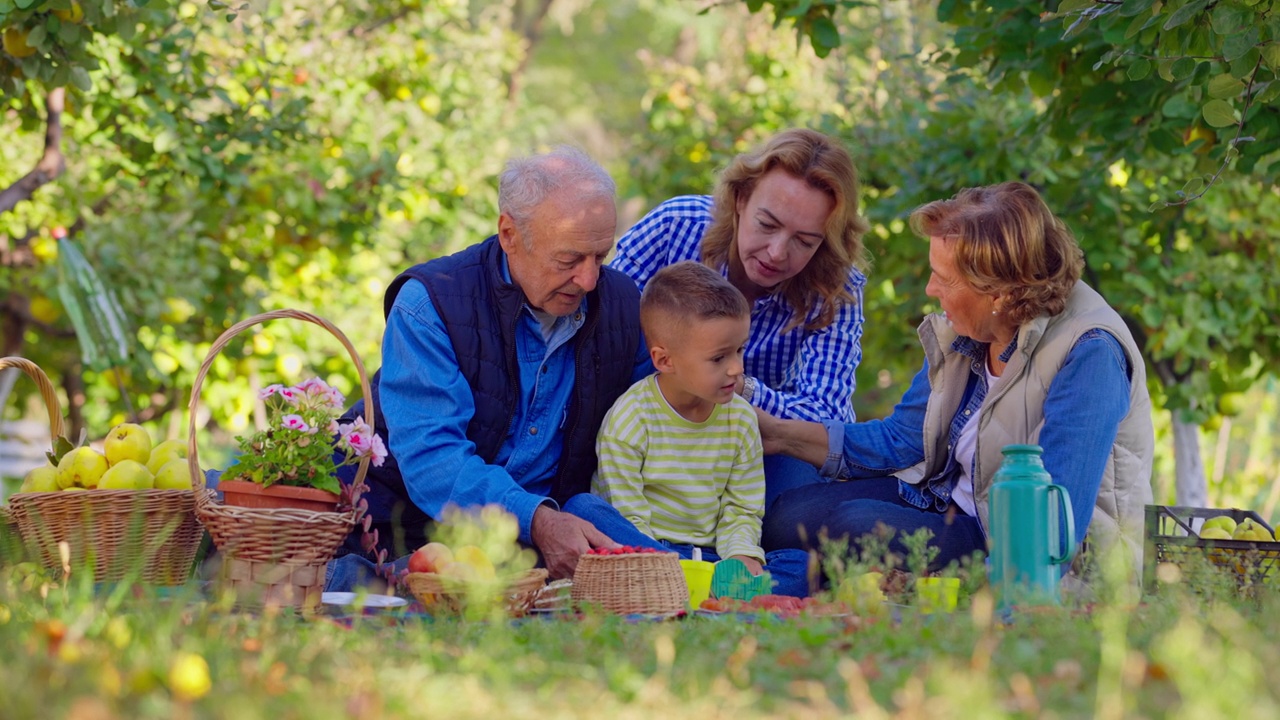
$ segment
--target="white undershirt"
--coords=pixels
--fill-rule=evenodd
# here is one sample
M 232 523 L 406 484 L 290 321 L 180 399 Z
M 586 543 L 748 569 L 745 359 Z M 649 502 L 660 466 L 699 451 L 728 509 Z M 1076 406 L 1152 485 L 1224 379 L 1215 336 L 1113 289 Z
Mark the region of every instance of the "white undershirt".
M 957 439 L 954 456 L 961 469 L 961 473 L 952 492 L 952 499 L 963 512 L 970 516 L 976 516 L 976 504 L 974 496 L 974 487 L 971 472 L 977 447 L 978 429 L 977 421 L 986 402 L 985 398 L 983 404 L 966 422 Z M 988 393 L 988 398 L 997 379 L 990 371 L 989 367 L 984 362 Z

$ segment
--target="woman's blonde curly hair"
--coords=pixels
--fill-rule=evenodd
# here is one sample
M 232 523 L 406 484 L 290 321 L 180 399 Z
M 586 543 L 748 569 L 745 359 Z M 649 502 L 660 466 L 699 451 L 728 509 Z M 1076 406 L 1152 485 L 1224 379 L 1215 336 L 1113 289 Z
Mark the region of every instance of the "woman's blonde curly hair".
M 981 293 L 1001 296 L 1004 300 L 1001 311 L 1017 326 L 1040 315 L 1056 315 L 1064 309 L 1068 296 L 1080 278 L 1084 263 L 1083 253 L 1070 230 L 1052 213 L 1034 188 L 1020 181 L 1000 184 L 961 190 L 952 199 L 936 201 L 917 208 L 910 216 L 910 226 L 919 236 L 947 238 L 953 242 L 956 266 L 973 289 Z
M 828 136 L 813 130 L 798 128 L 781 131 L 761 147 L 738 156 L 721 174 L 714 196 L 713 221 L 701 244 L 702 262 L 714 268 L 724 266 L 737 252 L 738 200 L 749 198 L 762 177 L 776 167 L 802 180 L 832 198 L 833 208 L 825 224 L 824 240 L 806 266 L 795 276 L 779 284 L 777 290 L 792 309 L 794 316 L 783 332 L 802 324 L 809 330 L 822 329 L 833 322 L 839 303 L 854 301 L 845 287 L 850 268 L 855 267 L 866 273 L 868 263 L 862 237 L 869 227 L 858 211 L 858 175 L 848 152 Z M 804 320 L 816 306 L 819 311 L 807 324 Z

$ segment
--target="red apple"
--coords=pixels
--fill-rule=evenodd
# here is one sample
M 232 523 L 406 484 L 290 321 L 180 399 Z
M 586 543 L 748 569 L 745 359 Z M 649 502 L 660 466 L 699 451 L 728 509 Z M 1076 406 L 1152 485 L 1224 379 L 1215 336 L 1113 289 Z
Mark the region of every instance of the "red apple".
M 413 553 L 409 559 L 408 570 L 414 573 L 438 573 L 445 566 L 453 562 L 453 554 L 449 547 L 441 543 L 432 542 L 423 546 Z

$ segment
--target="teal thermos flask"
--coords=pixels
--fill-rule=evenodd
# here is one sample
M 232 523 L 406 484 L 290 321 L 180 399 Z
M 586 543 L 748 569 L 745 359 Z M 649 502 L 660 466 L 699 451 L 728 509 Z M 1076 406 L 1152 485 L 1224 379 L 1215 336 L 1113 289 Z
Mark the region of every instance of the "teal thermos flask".
M 1075 548 L 1074 525 L 1070 499 L 1062 486 L 1054 484 L 1041 459 L 1042 448 L 1037 445 L 1014 444 L 1003 447 L 1003 462 L 994 477 L 989 496 L 989 555 L 990 581 L 1000 609 L 1007 610 L 1015 605 L 1056 604 L 1060 602 L 1058 586 L 1060 575 L 1059 565 L 1069 562 Z M 1060 518 L 1065 518 L 1065 534 L 1060 531 Z

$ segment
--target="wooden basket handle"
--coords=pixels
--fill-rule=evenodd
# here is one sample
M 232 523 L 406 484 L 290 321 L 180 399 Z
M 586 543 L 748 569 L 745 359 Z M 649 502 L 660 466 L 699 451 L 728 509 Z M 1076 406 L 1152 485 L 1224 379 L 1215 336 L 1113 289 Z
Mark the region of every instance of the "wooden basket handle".
M 45 403 L 49 419 L 51 443 L 50 450 L 55 449 L 57 439 L 64 434 L 64 427 L 60 409 L 60 404 L 53 385 L 44 372 L 34 363 L 24 358 L 13 356 L 0 358 L 0 370 L 11 368 L 17 368 L 21 370 L 35 382 Z
M 364 366 L 351 342 L 335 325 L 320 317 L 304 311 L 285 309 L 260 314 L 241 321 L 224 331 L 212 345 L 195 378 L 188 407 L 189 418 L 188 437 L 188 463 L 193 489 L 200 498 L 199 490 L 204 486 L 204 477 L 198 462 L 196 435 L 196 420 L 200 389 L 216 357 L 232 338 L 247 328 L 276 319 L 295 319 L 319 325 L 338 339 L 348 352 L 357 370 L 365 403 L 364 419 L 371 430 L 375 428 L 375 421 L 370 382 Z M 372 456 L 367 454 L 359 462 L 353 482 L 352 505 L 359 499 L 359 489 L 366 475 Z

